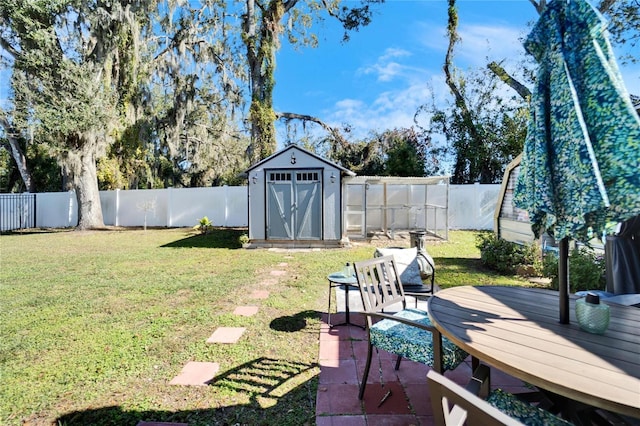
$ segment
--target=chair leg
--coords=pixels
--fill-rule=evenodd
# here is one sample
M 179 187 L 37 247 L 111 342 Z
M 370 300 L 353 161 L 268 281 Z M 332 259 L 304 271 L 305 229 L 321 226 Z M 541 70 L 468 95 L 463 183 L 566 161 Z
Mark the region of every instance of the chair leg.
M 432 340 L 433 341 L 434 363 L 433 368 L 436 372 L 440 374 L 444 374 L 443 351 L 443 347 L 442 336 L 440 332 L 435 329 L 434 328 Z
M 485 365 L 480 365 L 479 362 L 477 367 L 473 369 L 472 377 L 470 381 L 467 386 L 467 390 L 484 399 L 485 399 L 489 396 L 491 388 L 491 379 L 490 368 Z
M 397 358 L 395 366 L 395 370 L 398 370 L 399 369 L 402 358 L 402 356 L 398 355 Z
M 472 372 L 475 372 L 479 366 L 480 365 L 480 361 L 477 357 L 473 356 L 472 357 Z
M 370 343 L 368 346 L 368 351 L 367 358 L 365 366 L 365 370 L 364 370 L 359 392 L 359 399 L 362 400 L 363 398 L 365 388 L 367 381 L 371 363 L 373 346 Z

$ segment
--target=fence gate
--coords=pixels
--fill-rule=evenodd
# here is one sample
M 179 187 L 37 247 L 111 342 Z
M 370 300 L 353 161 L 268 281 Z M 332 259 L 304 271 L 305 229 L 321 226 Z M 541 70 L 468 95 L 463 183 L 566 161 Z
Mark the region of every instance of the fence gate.
M 267 206 L 266 211 L 267 239 L 304 240 L 316 240 L 321 238 L 322 226 L 321 208 L 322 192 L 321 170 L 296 170 L 279 170 L 267 171 Z
M 19 229 L 35 228 L 36 224 L 36 194 L 28 193 L 23 194 L 0 194 L 0 231 L 5 231 Z

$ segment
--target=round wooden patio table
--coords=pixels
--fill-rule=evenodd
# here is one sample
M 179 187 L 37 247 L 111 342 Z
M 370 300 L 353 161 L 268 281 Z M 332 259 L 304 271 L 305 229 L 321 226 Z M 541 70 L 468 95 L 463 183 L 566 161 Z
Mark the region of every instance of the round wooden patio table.
M 560 324 L 558 320 L 558 292 L 531 288 L 490 286 L 461 286 L 438 291 L 428 302 L 428 312 L 434 325 L 440 332 L 462 348 L 485 363 L 540 388 L 582 403 L 640 419 L 640 308 L 610 304 L 611 319 L 609 327 L 603 335 L 592 334 L 580 329 L 575 316 L 575 296 L 570 299 L 570 324 Z

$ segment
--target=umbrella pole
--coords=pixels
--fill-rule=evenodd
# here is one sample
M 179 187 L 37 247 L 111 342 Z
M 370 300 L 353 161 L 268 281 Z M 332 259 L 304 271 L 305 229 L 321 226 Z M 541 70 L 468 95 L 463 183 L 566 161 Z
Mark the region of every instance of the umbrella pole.
M 569 324 L 569 271 L 568 267 L 569 247 L 569 241 L 567 237 L 561 239 L 559 243 L 558 272 L 559 283 L 560 319 L 560 324 Z

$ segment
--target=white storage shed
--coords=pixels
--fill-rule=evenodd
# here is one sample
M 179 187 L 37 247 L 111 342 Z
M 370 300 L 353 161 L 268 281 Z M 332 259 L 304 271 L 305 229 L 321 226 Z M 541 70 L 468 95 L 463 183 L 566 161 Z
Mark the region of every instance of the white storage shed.
M 290 145 L 252 166 L 246 171 L 248 179 L 248 200 L 249 206 L 248 231 L 251 246 L 319 247 L 340 246 L 342 237 L 342 177 L 347 176 L 354 176 L 354 173 L 311 152 L 295 145 Z
M 494 216 L 494 231 L 498 237 L 508 241 L 520 244 L 532 244 L 535 240 L 527 212 L 515 206 L 513 202 L 513 196 L 520 167 L 522 155 L 520 153 L 507 167 L 504 174 L 501 190 L 498 199 Z

